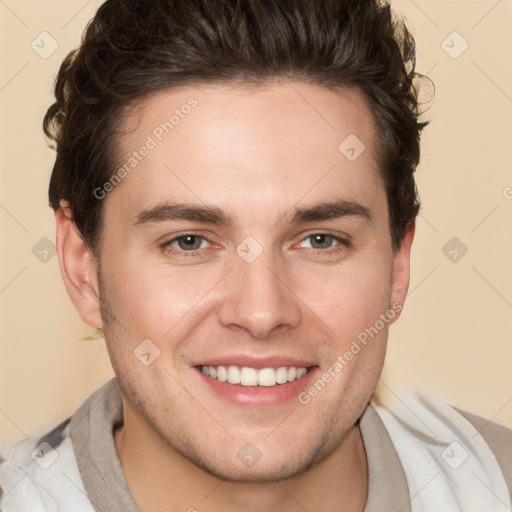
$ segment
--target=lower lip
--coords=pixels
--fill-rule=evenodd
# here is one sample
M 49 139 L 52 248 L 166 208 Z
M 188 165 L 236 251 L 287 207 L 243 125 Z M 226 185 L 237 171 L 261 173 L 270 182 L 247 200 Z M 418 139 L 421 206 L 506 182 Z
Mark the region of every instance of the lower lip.
M 318 367 L 314 367 L 309 369 L 307 374 L 303 377 L 294 381 L 270 387 L 250 387 L 238 385 L 234 385 L 227 382 L 221 382 L 214 378 L 205 375 L 196 367 L 197 372 L 209 389 L 226 400 L 238 406 L 255 407 L 273 407 L 285 404 L 293 399 L 297 400 L 298 395 L 314 380 Z

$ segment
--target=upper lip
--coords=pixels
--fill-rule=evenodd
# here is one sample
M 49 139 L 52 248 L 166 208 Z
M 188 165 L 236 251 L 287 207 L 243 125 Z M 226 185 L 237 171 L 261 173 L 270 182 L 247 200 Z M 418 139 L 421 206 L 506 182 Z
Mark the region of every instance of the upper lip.
M 267 368 L 292 367 L 301 367 L 308 368 L 317 365 L 311 360 L 281 355 L 254 356 L 245 354 L 230 354 L 232 355 L 217 356 L 200 361 L 192 366 L 228 366 L 249 367 L 257 369 Z

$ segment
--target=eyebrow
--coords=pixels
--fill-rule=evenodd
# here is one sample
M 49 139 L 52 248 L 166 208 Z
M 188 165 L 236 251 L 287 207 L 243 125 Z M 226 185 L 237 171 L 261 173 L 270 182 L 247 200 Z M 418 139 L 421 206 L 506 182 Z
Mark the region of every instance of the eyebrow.
M 171 203 L 165 202 L 139 213 L 133 225 L 143 225 L 173 220 L 183 220 L 232 228 L 235 224 L 234 218 L 218 207 L 206 205 L 202 206 L 180 203 Z M 372 220 L 373 216 L 369 208 L 353 201 L 340 199 L 328 202 L 324 202 L 307 207 L 295 208 L 284 216 L 290 219 L 289 224 L 297 224 L 315 221 L 325 221 L 350 216 L 360 217 L 366 220 Z

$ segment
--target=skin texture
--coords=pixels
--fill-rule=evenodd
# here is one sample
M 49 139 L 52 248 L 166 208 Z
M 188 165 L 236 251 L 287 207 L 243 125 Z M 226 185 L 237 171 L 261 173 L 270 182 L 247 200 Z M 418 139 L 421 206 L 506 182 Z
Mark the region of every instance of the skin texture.
M 363 442 L 356 423 L 375 388 L 383 365 L 389 323 L 305 406 L 295 398 L 275 407 L 239 407 L 209 390 L 196 367 L 201 361 L 236 354 L 252 356 L 289 356 L 314 362 L 318 378 L 328 370 L 364 329 L 372 326 L 392 305 L 404 303 L 409 281 L 409 255 L 415 227 L 412 223 L 399 250 L 392 251 L 385 190 L 374 155 L 374 124 L 361 94 L 353 90 L 334 92 L 317 86 L 294 82 L 269 84 L 255 88 L 221 85 L 175 89 L 159 93 L 126 113 L 127 132 L 119 139 L 123 163 L 172 112 L 193 97 L 198 103 L 103 200 L 104 224 L 98 262 L 79 236 L 66 203 L 57 213 L 59 258 L 66 286 L 79 313 L 89 325 L 103 328 L 110 357 L 124 396 L 125 424 L 115 434 L 116 447 L 131 490 L 142 511 L 184 510 L 235 511 L 293 510 L 362 511 L 367 496 L 367 465 Z M 218 207 L 234 219 L 231 227 L 188 220 L 164 220 L 137 223 L 138 215 L 166 202 Z M 334 219 L 289 224 L 294 209 L 340 199 L 361 205 L 370 215 L 347 215 Z M 355 134 L 367 148 L 352 162 L 337 147 L 350 134 Z M 161 350 L 159 356 L 147 367 L 133 353 L 146 338 Z M 250 235 L 263 250 L 255 261 L 247 264 L 236 249 Z M 261 453 L 260 461 L 248 468 L 236 455 L 249 442 Z M 174 238 L 188 233 L 199 236 L 192 251 Z M 328 236 L 319 243 L 310 235 L 324 233 L 348 241 L 348 245 Z

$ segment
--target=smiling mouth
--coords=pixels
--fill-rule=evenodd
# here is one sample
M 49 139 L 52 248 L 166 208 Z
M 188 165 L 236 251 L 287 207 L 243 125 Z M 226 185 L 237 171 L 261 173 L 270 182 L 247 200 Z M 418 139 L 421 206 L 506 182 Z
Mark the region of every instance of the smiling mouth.
M 258 369 L 250 367 L 228 366 L 203 366 L 198 367 L 204 375 L 222 382 L 227 382 L 230 384 L 248 387 L 273 387 L 295 381 L 304 377 L 308 372 L 310 368 L 293 366 L 289 367 L 284 366 L 276 368 L 269 367 Z

